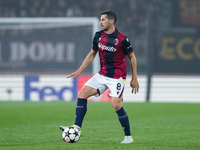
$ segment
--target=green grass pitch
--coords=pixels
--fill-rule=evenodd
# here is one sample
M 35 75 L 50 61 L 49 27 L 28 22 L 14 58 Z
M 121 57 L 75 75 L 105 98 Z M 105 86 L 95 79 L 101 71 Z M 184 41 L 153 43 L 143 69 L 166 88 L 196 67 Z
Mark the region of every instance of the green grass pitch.
M 114 110 L 109 102 L 92 102 L 88 103 L 88 109 L 83 123 L 82 132 L 82 136 L 77 143 L 65 143 L 62 139 L 61 134 L 63 133 L 58 129 L 59 125 L 72 125 L 74 122 L 75 110 L 76 102 L 0 102 L 0 150 L 70 150 L 150 150 L 200 150 L 200 104 L 154 103 L 124 103 L 123 105 L 129 116 L 129 120 L 131 125 L 131 130 L 134 140 L 134 144 L 120 144 L 124 137 L 123 132 L 116 114 Z

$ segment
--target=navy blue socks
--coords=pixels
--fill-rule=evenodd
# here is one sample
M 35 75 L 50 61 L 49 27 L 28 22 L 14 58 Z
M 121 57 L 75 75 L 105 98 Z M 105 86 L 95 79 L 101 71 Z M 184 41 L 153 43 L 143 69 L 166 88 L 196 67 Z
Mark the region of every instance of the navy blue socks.
M 125 136 L 130 136 L 131 135 L 130 130 L 130 126 L 128 116 L 124 109 L 123 108 L 122 106 L 117 112 L 116 110 L 116 112 L 118 116 L 119 122 L 120 122 L 125 134 Z
M 85 115 L 87 111 L 87 99 L 78 98 L 76 109 L 75 116 L 76 114 L 75 119 L 75 123 L 73 124 L 80 126 L 78 127 L 82 127 L 82 123 Z M 131 135 L 130 130 L 130 126 L 128 116 L 124 109 L 123 108 L 122 106 L 117 112 L 116 110 L 116 112 L 118 116 L 119 122 L 120 122 L 125 134 L 125 136 L 129 136 Z
M 87 111 L 87 99 L 78 98 L 77 103 L 75 115 L 75 123 L 73 124 L 80 126 L 78 127 L 82 127 L 82 123 L 85 115 Z

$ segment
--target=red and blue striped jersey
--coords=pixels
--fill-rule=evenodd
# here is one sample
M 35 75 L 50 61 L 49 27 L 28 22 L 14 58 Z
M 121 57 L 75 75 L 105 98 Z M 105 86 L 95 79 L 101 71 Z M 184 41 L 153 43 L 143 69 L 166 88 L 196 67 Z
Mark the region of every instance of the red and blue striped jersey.
M 124 79 L 126 79 L 126 65 L 127 67 L 126 60 L 126 55 L 128 55 L 132 53 L 133 51 L 133 49 L 128 38 L 123 34 L 116 29 L 115 28 L 115 32 L 111 34 L 107 34 L 102 30 L 96 33 L 93 39 L 93 44 L 92 49 L 96 51 L 98 50 L 99 52 L 101 69 L 98 73 L 104 76 L 117 79 L 121 77 Z

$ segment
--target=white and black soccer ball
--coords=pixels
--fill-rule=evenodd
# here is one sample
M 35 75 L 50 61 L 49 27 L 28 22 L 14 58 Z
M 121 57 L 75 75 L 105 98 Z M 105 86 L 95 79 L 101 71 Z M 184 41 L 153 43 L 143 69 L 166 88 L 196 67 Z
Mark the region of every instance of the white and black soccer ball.
M 65 142 L 70 143 L 74 143 L 78 141 L 79 141 L 80 137 L 80 134 L 77 128 L 72 127 L 68 127 L 66 128 L 65 128 L 62 134 L 62 137 Z

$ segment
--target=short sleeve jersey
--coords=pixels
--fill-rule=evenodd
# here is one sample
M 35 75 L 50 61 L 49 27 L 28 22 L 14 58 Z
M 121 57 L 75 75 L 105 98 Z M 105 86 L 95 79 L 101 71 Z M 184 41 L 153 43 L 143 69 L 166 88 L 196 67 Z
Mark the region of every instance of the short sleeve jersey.
M 96 32 L 93 40 L 93 44 L 92 49 L 96 51 L 99 51 L 101 70 L 100 68 L 99 74 L 103 75 L 104 76 L 117 79 L 121 77 L 124 79 L 126 79 L 126 72 L 127 74 L 126 68 L 127 64 L 126 63 L 126 57 L 124 56 L 131 54 L 133 51 L 133 49 L 128 38 L 123 34 L 116 29 L 115 28 L 115 32 L 111 34 L 107 34 L 102 30 L 98 32 Z

